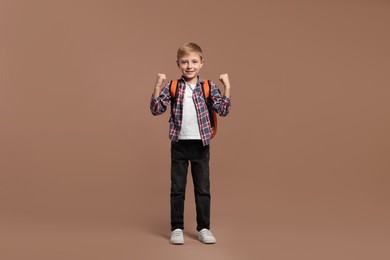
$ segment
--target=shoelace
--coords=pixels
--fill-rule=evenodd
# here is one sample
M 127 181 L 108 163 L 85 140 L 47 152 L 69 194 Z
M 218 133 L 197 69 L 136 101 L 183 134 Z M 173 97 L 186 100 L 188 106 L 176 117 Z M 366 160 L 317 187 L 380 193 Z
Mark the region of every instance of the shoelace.
M 212 235 L 211 231 L 206 229 L 207 230 L 203 230 L 199 233 L 203 236 L 212 236 Z
M 172 237 L 176 237 L 181 236 L 182 232 L 180 230 L 176 230 L 172 232 Z

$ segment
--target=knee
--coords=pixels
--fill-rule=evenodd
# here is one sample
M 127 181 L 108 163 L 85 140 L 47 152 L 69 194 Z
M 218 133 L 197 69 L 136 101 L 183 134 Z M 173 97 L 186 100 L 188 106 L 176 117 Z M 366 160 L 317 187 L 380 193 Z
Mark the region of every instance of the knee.
M 195 194 L 202 196 L 210 196 L 210 189 L 209 185 L 204 185 L 206 186 L 202 186 L 195 188 Z
M 171 196 L 182 196 L 180 195 L 184 196 L 185 192 L 185 186 L 173 183 L 171 185 Z

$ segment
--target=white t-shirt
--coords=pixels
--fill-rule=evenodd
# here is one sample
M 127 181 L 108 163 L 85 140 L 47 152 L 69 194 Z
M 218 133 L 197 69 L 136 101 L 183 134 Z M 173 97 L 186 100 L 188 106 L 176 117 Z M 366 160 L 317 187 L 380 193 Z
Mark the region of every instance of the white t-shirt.
M 201 139 L 195 104 L 192 97 L 193 97 L 193 91 L 196 85 L 186 83 L 186 86 L 184 95 L 183 106 L 182 123 L 182 127 L 178 138 L 183 140 L 187 139 L 194 139 L 199 140 Z

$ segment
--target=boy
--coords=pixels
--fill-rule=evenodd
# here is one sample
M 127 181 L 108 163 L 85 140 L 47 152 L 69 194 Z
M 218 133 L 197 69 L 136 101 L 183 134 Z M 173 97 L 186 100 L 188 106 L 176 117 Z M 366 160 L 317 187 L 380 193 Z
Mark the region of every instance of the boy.
M 171 96 L 170 89 L 171 81 L 163 87 L 163 83 L 167 77 L 163 74 L 158 74 L 153 94 L 151 99 L 150 108 L 153 115 L 159 115 L 165 112 L 168 105 L 171 104 L 171 109 L 169 137 L 171 141 L 171 191 L 170 195 L 171 217 L 171 244 L 184 244 L 183 234 L 184 224 L 183 218 L 186 182 L 189 162 L 191 162 L 191 170 L 194 186 L 196 208 L 198 239 L 205 244 L 212 244 L 217 242 L 210 230 L 210 209 L 209 150 L 211 136 L 214 130 L 211 126 L 208 108 L 203 96 L 202 85 L 204 81 L 198 74 L 203 65 L 204 61 L 201 48 L 196 43 L 186 43 L 177 50 L 177 64 L 183 76 L 178 80 L 175 98 Z M 224 95 L 222 96 L 217 86 L 211 80 L 209 94 L 212 109 L 222 116 L 227 116 L 231 105 L 230 96 L 230 85 L 228 75 L 223 73 L 219 78 L 224 86 Z

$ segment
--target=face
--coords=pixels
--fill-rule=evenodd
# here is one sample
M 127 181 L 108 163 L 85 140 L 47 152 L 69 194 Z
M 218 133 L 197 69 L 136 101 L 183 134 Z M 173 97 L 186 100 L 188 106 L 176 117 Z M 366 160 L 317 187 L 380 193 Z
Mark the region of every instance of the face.
M 182 74 L 186 79 L 188 81 L 191 83 L 196 83 L 197 81 L 197 76 L 199 72 L 203 65 L 203 61 L 198 53 L 192 52 L 185 56 L 181 57 L 177 62 L 178 66 L 181 71 Z

